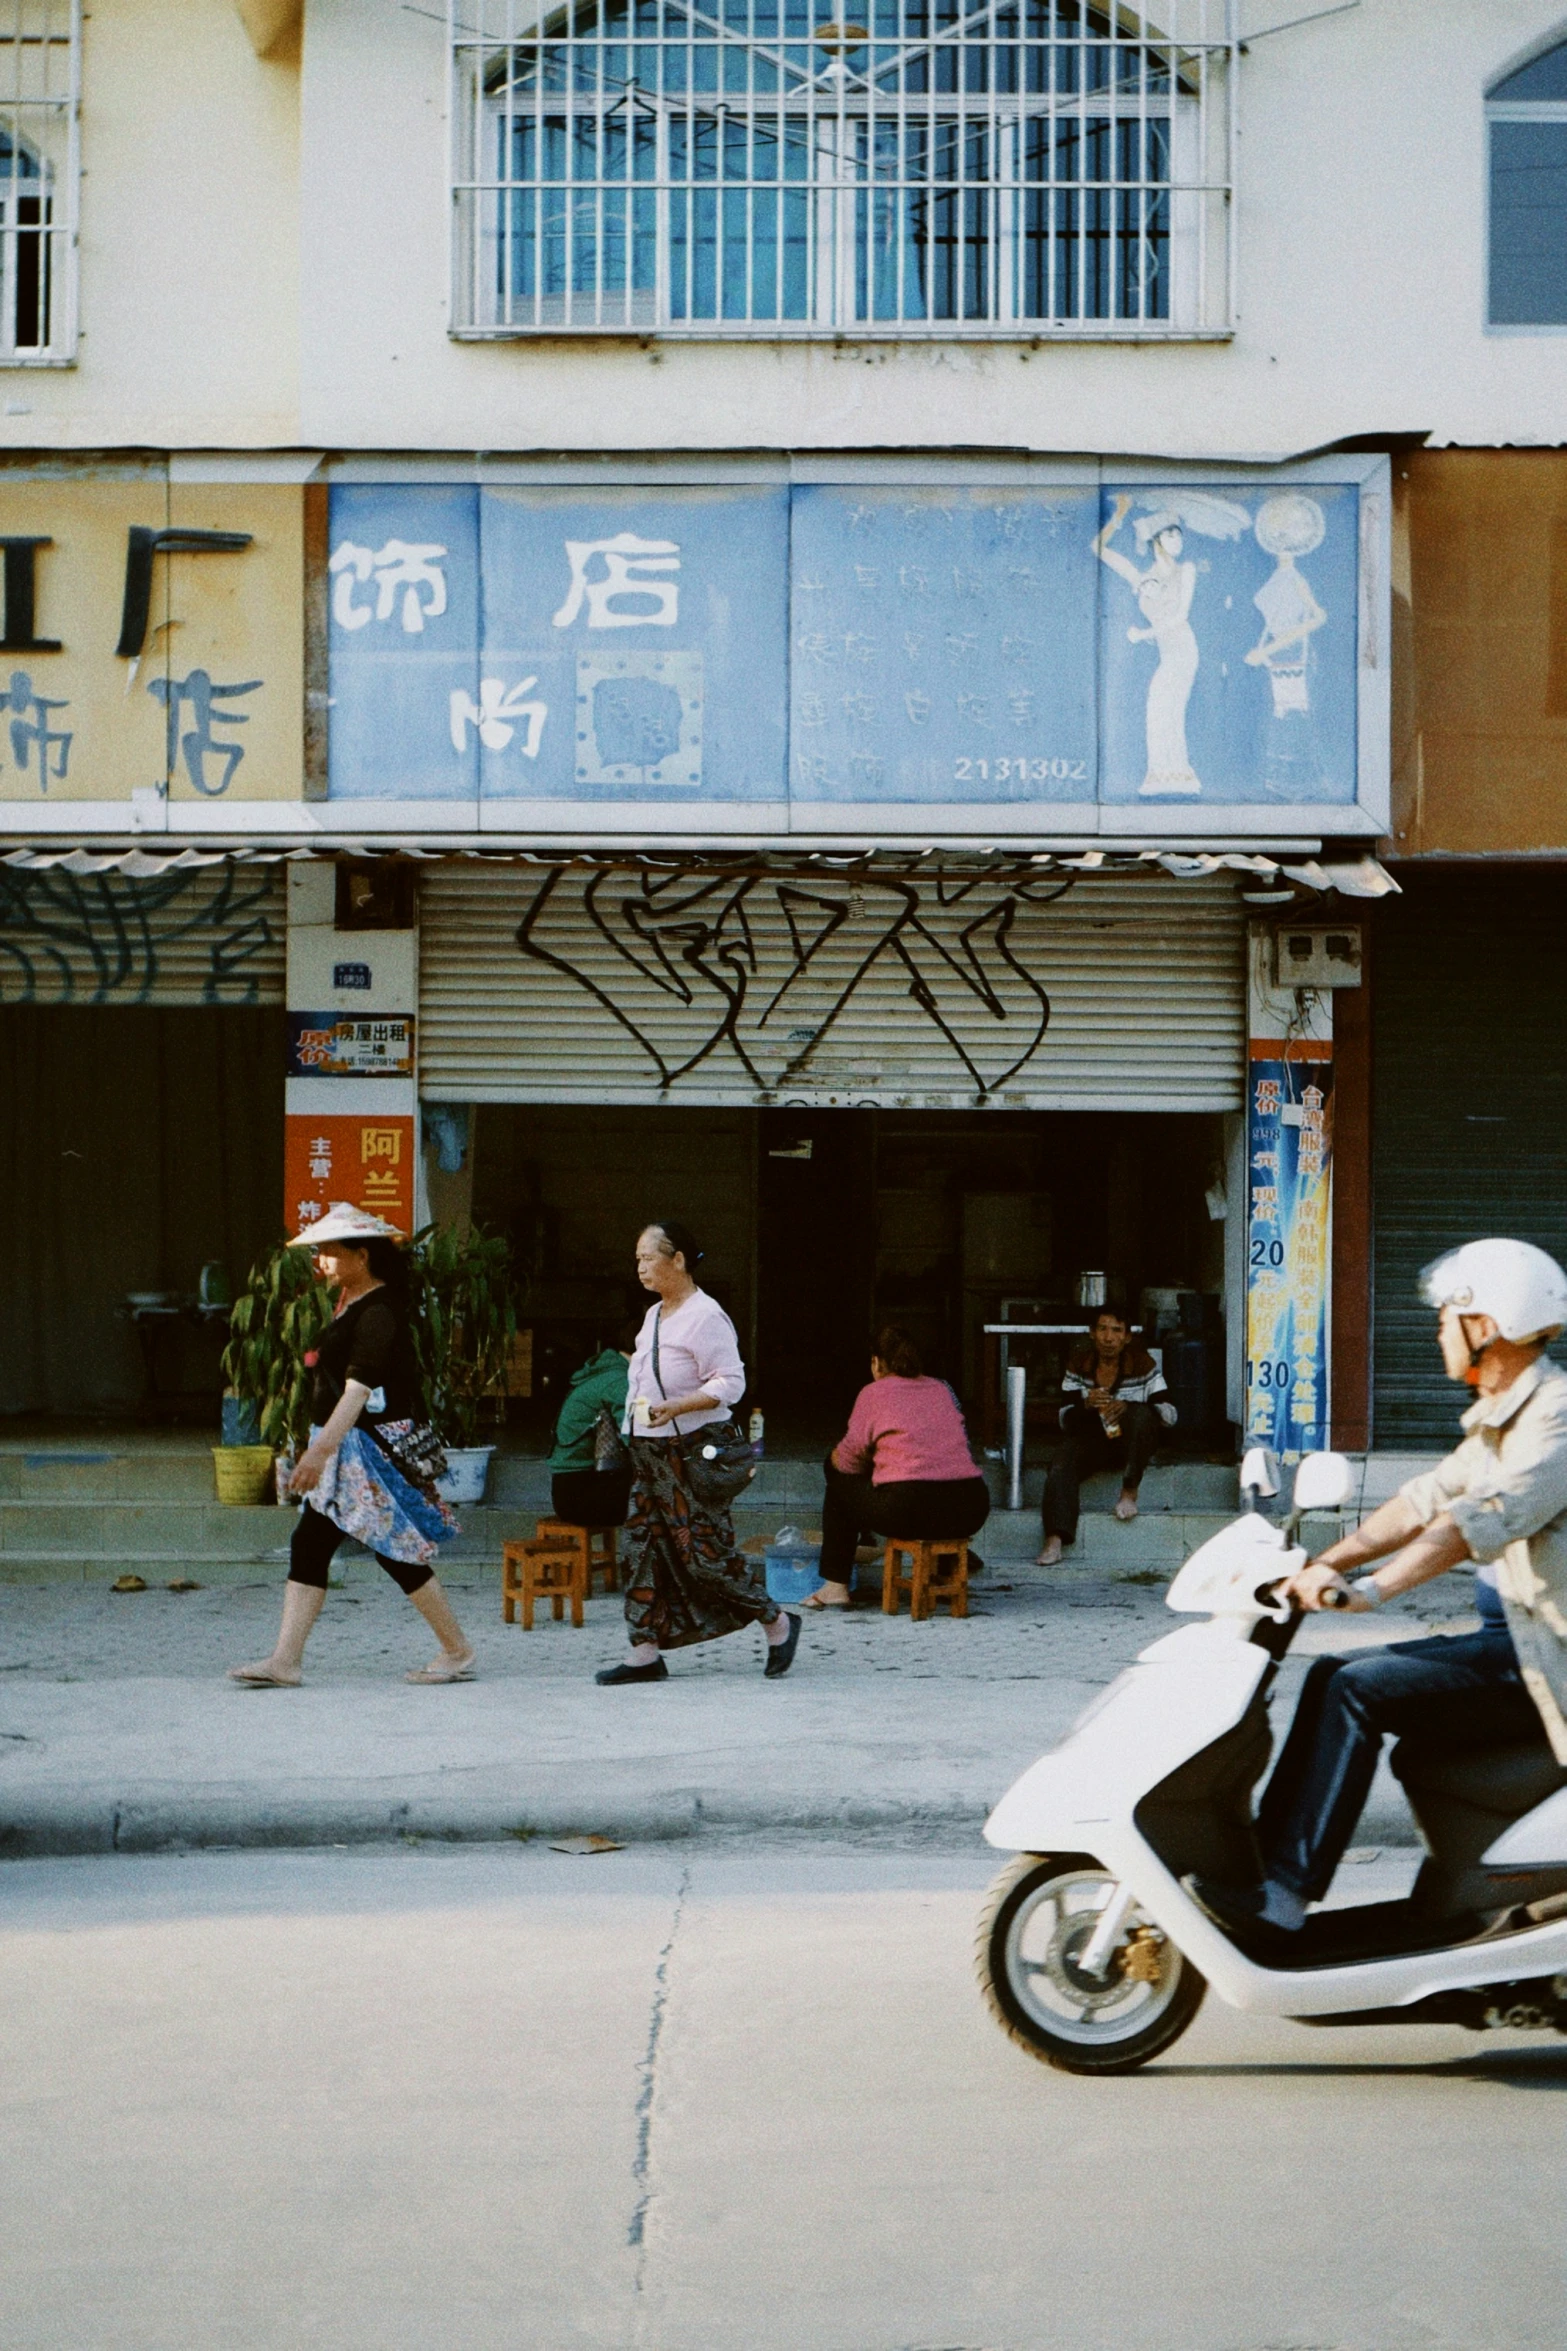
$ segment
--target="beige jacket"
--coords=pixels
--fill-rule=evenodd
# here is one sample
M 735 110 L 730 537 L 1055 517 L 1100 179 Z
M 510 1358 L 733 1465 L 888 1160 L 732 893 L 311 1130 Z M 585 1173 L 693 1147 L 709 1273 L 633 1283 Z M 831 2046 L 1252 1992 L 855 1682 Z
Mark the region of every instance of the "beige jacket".
M 1567 1374 L 1542 1355 L 1500 1396 L 1480 1399 L 1462 1417 L 1466 1440 L 1435 1469 L 1407 1483 L 1401 1491 L 1423 1525 L 1449 1511 L 1477 1563 L 1497 1562 L 1497 1581 L 1524 1682 L 1537 1707 L 1556 1758 L 1567 1765 Z

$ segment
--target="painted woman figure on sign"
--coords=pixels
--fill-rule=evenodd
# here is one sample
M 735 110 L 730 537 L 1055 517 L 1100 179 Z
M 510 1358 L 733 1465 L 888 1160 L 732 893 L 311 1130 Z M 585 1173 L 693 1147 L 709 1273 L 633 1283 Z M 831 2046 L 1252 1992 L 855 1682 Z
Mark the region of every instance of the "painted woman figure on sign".
M 1179 518 L 1168 509 L 1140 517 L 1134 528 L 1140 550 L 1152 549 L 1152 562 L 1145 572 L 1111 543 L 1130 510 L 1132 499 L 1123 492 L 1116 497 L 1111 518 L 1093 542 L 1094 553 L 1132 588 L 1147 626 L 1127 628 L 1128 642 L 1155 644 L 1160 659 L 1148 686 L 1146 713 L 1147 768 L 1139 789 L 1142 796 L 1187 796 L 1199 793 L 1202 786 L 1190 763 L 1186 738 L 1186 709 L 1199 664 L 1198 643 L 1189 619 L 1196 582 L 1197 565 L 1182 558 L 1184 540 Z
M 1183 556 L 1186 529 L 1217 539 L 1234 539 L 1250 528 L 1251 515 L 1232 503 L 1204 491 L 1181 491 L 1147 496 L 1133 530 L 1140 550 L 1153 553 L 1145 571 L 1112 544 L 1134 502 L 1130 493 L 1116 493 L 1111 517 L 1092 543 L 1093 552 L 1132 588 L 1147 626 L 1127 628 L 1128 642 L 1154 644 L 1160 659 L 1148 685 L 1146 707 L 1146 771 L 1138 792 L 1143 796 L 1193 796 L 1203 789 L 1191 763 L 1186 740 L 1186 711 L 1199 666 L 1199 646 L 1190 618 L 1199 565 Z
M 1243 656 L 1249 665 L 1265 667 L 1269 673 L 1275 719 L 1309 713 L 1308 669 L 1309 640 L 1328 618 L 1296 564 L 1321 544 L 1326 528 L 1322 506 L 1304 495 L 1291 492 L 1268 498 L 1259 509 L 1253 529 L 1259 545 L 1276 559 L 1276 569 L 1253 599 L 1265 622 L 1261 640 Z

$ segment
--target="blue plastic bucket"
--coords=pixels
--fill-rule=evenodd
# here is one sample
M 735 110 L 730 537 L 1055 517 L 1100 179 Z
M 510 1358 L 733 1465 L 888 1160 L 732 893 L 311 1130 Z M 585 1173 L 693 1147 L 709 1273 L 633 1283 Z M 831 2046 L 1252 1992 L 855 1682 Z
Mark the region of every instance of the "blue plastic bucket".
M 764 1559 L 766 1585 L 769 1596 L 783 1605 L 798 1604 L 820 1589 L 823 1581 L 819 1571 L 819 1545 L 808 1550 L 766 1554 Z

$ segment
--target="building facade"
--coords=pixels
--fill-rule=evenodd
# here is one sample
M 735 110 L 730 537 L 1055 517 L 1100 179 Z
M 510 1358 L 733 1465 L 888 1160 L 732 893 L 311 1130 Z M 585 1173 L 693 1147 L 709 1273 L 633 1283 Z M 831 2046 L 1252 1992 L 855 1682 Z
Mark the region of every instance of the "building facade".
M 363 1198 L 403 1225 L 470 1212 L 512 1233 L 546 1381 L 616 1317 L 633 1229 L 658 1210 L 699 1221 L 766 1406 L 806 1422 L 856 1379 L 872 1322 L 896 1314 L 976 1407 L 994 1406 L 996 1323 L 1070 1320 L 1084 1270 L 1172 1330 L 1194 1439 L 1425 1444 L 1448 1425 L 1411 1295 L 1419 1262 L 1485 1224 L 1567 1246 L 1556 1119 L 1560 857 L 1567 853 L 1567 465 L 1559 441 L 1567 310 L 1567 17 L 1527 0 L 1366 0 L 1298 13 L 1252 1 L 885 0 L 853 17 L 803 0 L 567 0 L 389 12 L 360 0 L 29 0 L 0 47 L 0 1028 L 10 1232 L 0 1409 L 105 1409 L 214 1383 L 212 1339 L 171 1304 L 330 1197 Z

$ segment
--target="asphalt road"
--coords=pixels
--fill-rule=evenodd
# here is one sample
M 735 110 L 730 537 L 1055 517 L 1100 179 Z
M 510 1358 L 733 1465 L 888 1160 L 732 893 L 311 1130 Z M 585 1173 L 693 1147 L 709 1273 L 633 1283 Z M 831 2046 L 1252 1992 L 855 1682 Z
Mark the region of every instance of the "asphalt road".
M 703 1840 L 579 1858 L 525 1844 L 30 1861 L 0 1868 L 0 2346 L 18 2351 L 783 2351 L 1560 2351 L 1567 2042 L 1429 2028 L 1336 2033 L 1236 2017 L 1210 2004 L 1165 2061 L 1126 2081 L 1080 2082 L 1034 2064 L 1005 2041 L 980 2008 L 969 1963 L 976 1900 L 996 1858 Z

